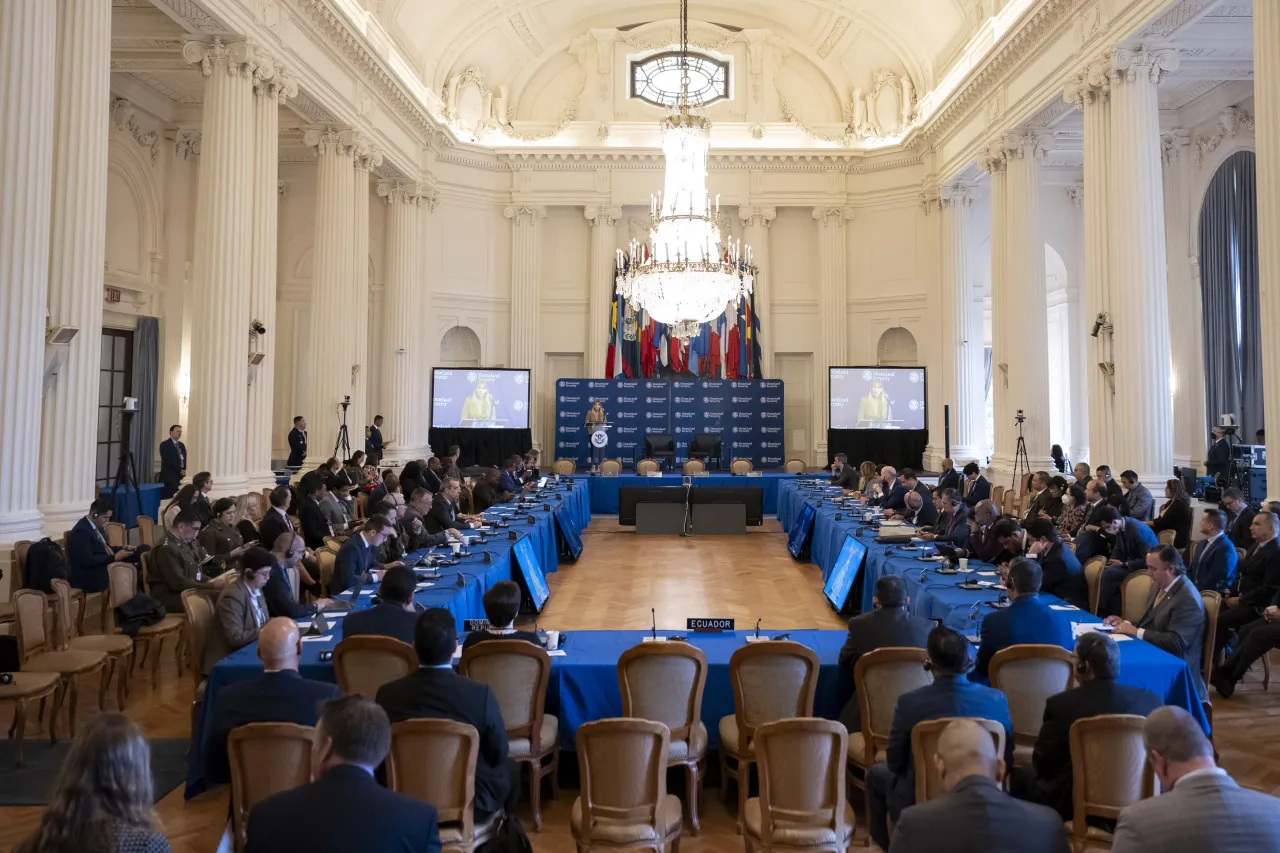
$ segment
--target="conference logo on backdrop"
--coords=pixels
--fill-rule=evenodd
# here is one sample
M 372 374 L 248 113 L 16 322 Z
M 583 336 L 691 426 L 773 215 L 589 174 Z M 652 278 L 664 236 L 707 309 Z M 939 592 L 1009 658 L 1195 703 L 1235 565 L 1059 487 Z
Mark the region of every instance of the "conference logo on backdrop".
M 568 426 L 562 425 L 558 427 L 558 433 L 563 434 L 570 432 L 570 428 Z
M 691 412 L 676 412 L 674 416 L 678 419 L 690 419 L 694 418 L 695 413 Z M 650 413 L 653 414 L 658 414 L 656 413 Z
M 619 435 L 634 434 L 638 433 L 638 427 L 617 426 L 614 429 L 615 434 Z
M 638 396 L 617 396 L 614 402 L 617 404 L 633 404 L 637 403 L 639 399 Z
M 571 396 L 567 395 L 560 395 L 557 402 L 569 404 L 579 404 L 581 399 L 580 396 L 575 395 Z
M 694 388 L 696 383 L 692 382 L 685 382 L 677 381 L 673 383 L 673 387 L 677 389 L 690 389 Z
M 569 418 L 574 416 L 574 413 L 567 411 L 562 410 L 557 412 L 557 416 L 561 418 Z
M 639 387 L 639 380 L 619 380 L 615 383 L 618 390 L 637 390 Z
M 917 411 L 920 406 L 919 401 L 913 399 L 908 402 L 908 408 L 912 411 Z
M 782 412 L 776 411 L 771 412 L 767 411 L 765 412 L 760 412 L 759 415 L 761 418 L 770 419 L 780 419 L 782 416 Z
M 760 445 L 762 449 L 782 449 L 782 442 L 776 442 L 762 441 Z
M 673 398 L 673 403 L 679 405 L 686 405 L 693 404 L 697 401 L 695 397 L 685 397 L 677 396 Z
M 748 419 L 752 417 L 752 414 L 748 412 L 738 411 L 734 411 L 732 415 L 734 419 Z
M 781 433 L 782 429 L 781 427 L 775 427 L 763 426 L 758 429 L 763 434 L 777 434 Z
M 517 400 L 512 403 L 513 410 L 517 412 L 521 412 L 525 409 L 525 405 L 523 401 Z
M 762 456 L 760 459 L 762 466 L 779 465 L 782 463 L 782 456 Z
M 778 404 L 782 403 L 782 397 L 760 397 L 760 404 Z
M 913 383 L 918 383 L 921 379 L 921 374 L 917 371 L 911 371 L 908 375 L 909 381 Z
M 588 381 L 587 385 L 588 389 L 606 389 L 610 386 L 608 382 Z
M 716 396 L 712 397 L 705 396 L 702 398 L 704 404 L 713 404 L 722 405 L 723 403 L 724 397 L 720 396 Z
M 748 404 L 752 402 L 754 398 L 748 397 L 739 397 L 735 396 L 731 398 L 732 404 Z
M 694 426 L 676 426 L 674 430 L 676 434 L 692 434 L 694 431 Z
M 616 413 L 613 418 L 616 420 L 635 420 L 639 418 L 639 412 L 634 410 L 625 410 Z
M 666 419 L 667 415 L 667 412 L 655 412 L 651 411 L 646 413 L 646 420 L 653 420 Z
M 752 383 L 748 382 L 744 382 L 732 381 L 730 387 L 736 389 L 747 389 L 752 387 Z

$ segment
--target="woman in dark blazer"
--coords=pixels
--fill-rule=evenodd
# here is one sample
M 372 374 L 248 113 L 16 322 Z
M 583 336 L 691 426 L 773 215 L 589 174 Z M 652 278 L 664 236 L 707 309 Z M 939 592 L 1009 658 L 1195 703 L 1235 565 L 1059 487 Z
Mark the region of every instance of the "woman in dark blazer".
M 1171 479 L 1166 481 L 1165 494 L 1167 501 L 1161 508 L 1156 519 L 1148 523 L 1157 534 L 1165 530 L 1175 530 L 1175 547 L 1181 551 L 1185 550 L 1190 539 L 1192 516 L 1189 496 L 1181 480 Z

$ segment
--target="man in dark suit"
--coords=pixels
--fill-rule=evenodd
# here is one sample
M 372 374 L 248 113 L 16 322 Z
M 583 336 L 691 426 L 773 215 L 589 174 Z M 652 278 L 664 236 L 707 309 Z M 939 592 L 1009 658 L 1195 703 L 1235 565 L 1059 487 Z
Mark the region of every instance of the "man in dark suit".
M 273 545 L 282 534 L 296 532 L 289 513 L 293 493 L 287 485 L 280 485 L 273 489 L 268 496 L 269 505 L 259 523 L 259 540 L 265 545 L 269 544 Z
M 1005 730 L 1005 765 L 1012 764 L 1014 739 L 1007 699 L 1000 691 L 970 681 L 964 676 L 969 667 L 968 641 L 961 635 L 945 626 L 931 631 L 927 641 L 928 666 L 934 675 L 933 684 L 906 693 L 899 697 L 891 728 L 885 763 L 874 765 L 867 774 L 866 781 L 870 818 L 869 835 L 882 849 L 889 849 L 888 820 L 896 820 L 903 809 L 913 804 L 915 795 L 915 770 L 911 744 L 911 732 L 916 723 L 947 717 L 976 717 L 990 719 L 1002 724 Z
M 450 477 L 443 480 L 441 491 L 433 501 L 430 512 L 424 520 L 429 532 L 438 533 L 448 529 L 465 530 L 475 526 L 458 513 L 457 502 L 461 495 L 460 480 Z
M 428 459 L 422 471 L 422 486 L 434 494 L 438 494 L 442 487 L 442 467 L 439 459 L 433 456 Z
M 1225 600 L 1226 609 L 1220 612 L 1215 640 L 1215 660 L 1221 656 L 1233 633 L 1241 631 L 1252 623 L 1264 621 L 1264 611 L 1280 597 L 1280 541 L 1276 540 L 1280 532 L 1280 517 L 1268 511 L 1256 513 L 1251 524 L 1251 532 L 1256 542 L 1240 563 L 1234 589 L 1236 593 Z
M 1112 539 L 1109 560 L 1099 579 L 1098 616 L 1120 614 L 1122 605 L 1121 592 L 1124 579 L 1134 572 L 1144 570 L 1147 565 L 1146 556 L 1149 549 L 1159 544 L 1156 535 L 1148 525 L 1134 519 L 1123 517 L 1115 507 L 1107 506 L 1099 514 L 1101 532 Z
M 975 526 L 971 533 L 967 550 L 968 556 L 985 562 L 998 564 L 1008 559 L 997 533 L 997 526 L 1000 520 L 999 511 L 989 499 L 980 502 L 973 509 Z
M 89 593 L 104 592 L 108 586 L 108 567 L 113 562 L 127 562 L 139 565 L 141 554 L 150 549 L 144 545 L 136 549 L 129 547 L 114 549 L 108 545 L 103 526 L 110 521 L 113 514 L 113 502 L 108 498 L 98 498 L 92 503 L 86 516 L 80 519 L 67 535 L 67 547 L 68 581 L 73 588 Z
M 990 613 L 982 622 L 981 640 L 976 667 L 971 679 L 984 684 L 988 679 L 988 669 L 991 659 L 997 652 L 1014 645 L 1031 644 L 1057 645 L 1069 650 L 1073 644 L 1072 628 L 1064 613 L 1051 610 L 1049 603 L 1040 597 L 1042 573 L 1037 561 L 1024 556 L 1013 560 L 1009 568 L 1007 582 L 1010 603 L 1007 608 Z
M 287 460 L 288 467 L 297 469 L 302 466 L 307 454 L 307 424 L 304 416 L 295 416 L 293 420 L 293 427 L 288 435 L 288 443 L 291 450 Z
M 972 537 L 968 509 L 956 488 L 939 489 L 938 503 L 943 509 L 943 513 L 933 525 L 931 530 L 921 535 L 925 540 L 949 544 L 958 549 L 968 549 Z
M 316 725 L 321 703 L 338 697 L 341 693 L 337 685 L 300 678 L 298 672 L 301 644 L 300 631 L 292 619 L 277 618 L 269 621 L 259 633 L 257 653 L 264 666 L 264 674 L 256 678 L 227 685 L 214 694 L 211 713 L 212 721 L 204 745 L 204 776 L 211 785 L 225 784 L 231 780 L 226 740 L 233 729 L 253 722 L 287 722 L 307 726 Z
M 1106 488 L 1108 497 L 1123 498 L 1123 491 L 1119 483 L 1117 483 L 1113 477 L 1109 466 L 1105 465 L 1099 465 L 1096 469 L 1097 480 L 1103 484 Z
M 1219 477 L 1225 478 L 1229 472 L 1231 457 L 1231 452 L 1229 444 L 1221 428 L 1215 426 L 1212 430 L 1212 440 L 1205 461 L 1206 473 L 1216 481 Z
M 1194 678 L 1201 701 L 1207 701 L 1208 696 L 1202 675 L 1202 663 L 1206 617 L 1200 593 L 1185 576 L 1185 567 L 1175 547 L 1171 545 L 1159 545 L 1150 549 L 1146 557 L 1147 572 L 1152 582 L 1144 614 L 1135 625 L 1117 616 L 1110 616 L 1104 622 L 1115 627 L 1116 634 L 1136 636 L 1186 662 Z
M 849 465 L 846 454 L 837 452 L 831 466 L 832 476 L 830 481 L 831 485 L 840 487 L 847 490 L 856 491 L 859 486 L 859 476 L 857 468 Z
M 211 502 L 208 497 L 214 485 L 212 475 L 205 470 L 196 474 L 192 479 L 192 484 L 196 490 L 195 498 L 191 508 L 196 514 L 202 526 L 208 526 L 214 518 Z
M 384 449 L 384 441 L 381 430 L 384 420 L 382 415 L 376 415 L 372 424 L 366 429 L 365 452 L 368 458 L 368 464 L 376 465 L 380 464 Z
M 894 832 L 890 853 L 912 853 L 1014 851 L 1021 853 L 1069 853 L 1069 841 L 1062 819 L 1047 807 L 1017 800 L 1000 790 L 1007 766 L 997 754 L 993 739 L 987 730 L 972 720 L 957 720 L 947 725 L 939 740 L 936 754 L 932 757 L 947 793 L 928 802 L 903 810 Z
M 342 638 L 363 635 L 371 635 L 392 637 L 410 645 L 414 643 L 416 625 L 420 612 L 413 600 L 416 583 L 416 577 L 412 569 L 401 566 L 387 569 L 378 588 L 379 603 L 369 609 L 351 612 L 342 622 Z
M 267 603 L 269 615 L 273 617 L 286 617 L 296 620 L 311 618 L 318 611 L 322 611 L 331 603 L 330 599 L 322 598 L 310 603 L 301 603 L 295 595 L 287 574 L 287 570 L 295 570 L 302 561 L 305 549 L 304 541 L 298 533 L 290 531 L 282 533 L 275 539 L 272 549 L 274 563 L 270 577 L 263 589 L 263 595 Z
M 958 492 L 961 488 L 961 475 L 954 467 L 954 461 L 950 458 L 944 458 L 941 463 L 942 468 L 935 491 L 941 491 L 948 488 L 956 489 Z
M 937 522 L 937 510 L 931 497 L 927 498 L 922 497 L 918 492 L 913 490 L 907 492 L 904 497 L 904 507 L 900 510 L 891 512 L 891 517 L 901 518 L 905 523 L 920 527 L 931 526 Z
M 882 491 L 880 497 L 872 497 L 867 501 L 872 505 L 879 506 L 885 510 L 901 510 L 905 505 L 905 496 L 909 490 L 898 476 L 896 469 L 890 466 L 884 466 L 880 473 L 880 481 L 882 485 Z
M 1023 519 L 1024 523 L 1040 517 L 1043 511 L 1050 519 L 1056 519 L 1062 510 L 1061 492 L 1051 489 L 1051 475 L 1043 470 L 1033 474 L 1031 485 L 1032 498 Z
M 316 781 L 273 796 L 256 805 L 249 815 L 245 853 L 441 853 L 437 811 L 433 806 L 383 788 L 376 782 L 374 771 L 385 759 L 391 744 L 391 727 L 385 711 L 361 695 L 349 695 L 326 702 L 321 710 L 312 748 L 311 765 Z
M 964 502 L 971 508 L 975 507 L 979 502 L 990 499 L 990 483 L 981 475 L 979 465 L 975 462 L 969 462 L 964 469 L 964 475 L 967 488 L 964 494 Z
M 185 444 L 180 440 L 183 432 L 183 425 L 175 424 L 170 427 L 169 438 L 161 443 L 159 447 L 161 466 L 158 479 L 164 486 L 161 493 L 161 499 L 168 499 L 176 493 L 185 474 L 187 458 Z
M 925 648 L 930 631 L 936 626 L 932 620 L 910 614 L 907 609 L 910 602 L 901 578 L 895 575 L 883 575 L 875 582 L 874 611 L 849 619 L 847 638 L 839 653 L 838 664 L 840 672 L 854 685 L 854 670 L 859 659 L 864 655 L 877 649 L 887 647 Z M 839 719 L 851 733 L 861 731 L 860 707 L 856 693 L 850 697 L 841 713 Z
M 377 551 L 392 533 L 393 526 L 386 516 L 376 514 L 367 519 L 361 531 L 347 539 L 340 548 L 336 556 L 333 574 L 329 586 L 331 594 L 338 595 L 350 589 L 358 589 L 363 583 L 367 572 L 371 569 L 381 569 L 404 565 L 402 561 L 394 561 L 385 565 L 378 564 L 376 560 Z
M 1082 609 L 1089 609 L 1088 587 L 1081 564 L 1074 553 L 1061 542 L 1054 523 L 1042 518 L 1032 520 L 1026 527 L 1032 541 L 1030 553 L 1035 554 L 1040 566 L 1042 576 L 1041 591 L 1059 598 Z
M 308 548 L 315 549 L 324 547 L 326 537 L 332 537 L 334 532 L 330 523 L 321 506 L 321 501 L 327 497 L 328 492 L 325 475 L 319 472 L 309 472 L 300 479 L 299 486 L 300 495 L 298 513 L 303 538 Z
M 1228 537 L 1235 547 L 1249 550 L 1255 543 L 1251 533 L 1251 524 L 1257 511 L 1244 500 L 1243 493 L 1235 487 L 1224 490 L 1222 504 L 1228 513 L 1229 518 Z
M 1013 771 L 1011 789 L 1015 796 L 1052 807 L 1065 819 L 1072 818 L 1072 770 L 1069 737 L 1071 725 L 1080 719 L 1111 714 L 1129 714 L 1145 716 L 1162 704 L 1159 697 L 1147 690 L 1117 683 L 1121 662 L 1118 644 L 1104 633 L 1090 632 L 1082 635 L 1075 647 L 1076 686 L 1047 698 L 1042 723 L 1034 748 L 1032 765 Z
M 480 755 L 476 766 L 475 795 L 476 822 L 481 822 L 503 807 L 511 815 L 519 800 L 519 771 L 514 762 L 509 761 L 505 727 L 496 698 L 487 686 L 464 678 L 453 671 L 451 663 L 457 645 L 455 616 L 444 608 L 430 608 L 417 619 L 414 644 L 420 664 L 417 672 L 383 685 L 377 692 L 377 703 L 385 709 L 393 723 L 416 718 L 444 718 L 475 726 L 480 738 Z
M 1220 510 L 1210 508 L 1202 513 L 1199 527 L 1204 539 L 1191 545 L 1191 557 L 1188 569 L 1188 576 L 1201 591 L 1215 590 L 1226 597 L 1235 581 L 1239 559 L 1235 547 L 1225 535 L 1226 514 Z

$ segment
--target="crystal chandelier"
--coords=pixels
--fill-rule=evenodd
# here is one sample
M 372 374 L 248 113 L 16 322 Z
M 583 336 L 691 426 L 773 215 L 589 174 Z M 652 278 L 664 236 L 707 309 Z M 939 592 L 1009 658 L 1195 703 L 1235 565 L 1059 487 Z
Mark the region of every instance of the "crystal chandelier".
M 712 216 L 712 203 L 706 188 L 708 151 L 710 146 L 710 122 L 703 116 L 692 114 L 689 102 L 688 41 L 688 0 L 680 0 L 680 36 L 681 94 L 676 110 L 660 123 L 665 164 L 664 192 L 651 198 L 651 226 L 648 243 L 632 240 L 628 255 L 618 252 L 616 278 L 617 293 L 646 312 L 656 321 L 670 326 L 675 338 L 686 340 L 698 334 L 699 326 L 722 314 L 729 303 L 752 292 L 751 248 L 723 240 L 720 230 Z M 717 197 L 714 211 L 720 211 Z

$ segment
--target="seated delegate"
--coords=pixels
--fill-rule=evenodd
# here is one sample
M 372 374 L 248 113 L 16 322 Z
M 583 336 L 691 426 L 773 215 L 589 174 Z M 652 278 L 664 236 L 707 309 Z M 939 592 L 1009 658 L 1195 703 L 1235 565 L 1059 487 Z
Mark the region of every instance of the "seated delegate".
M 518 585 L 511 580 L 502 580 L 494 584 L 483 596 L 483 606 L 489 626 L 486 630 L 470 632 L 463 643 L 464 650 L 487 640 L 524 640 L 539 646 L 539 638 L 534 632 L 515 630 L 514 623 L 521 605 L 522 593 Z
M 341 632 L 343 638 L 365 635 L 392 637 L 412 646 L 414 640 L 416 623 L 422 610 L 413 601 L 416 584 L 416 577 L 412 569 L 402 566 L 387 569 L 380 582 L 378 589 L 379 602 L 373 607 L 363 610 L 354 611 L 341 620 Z

